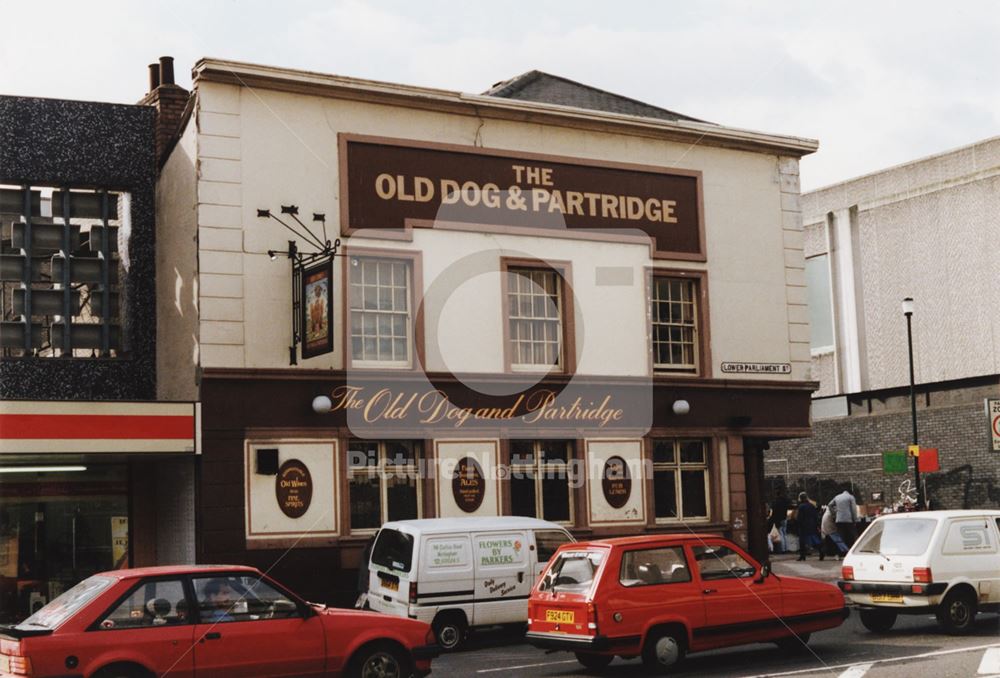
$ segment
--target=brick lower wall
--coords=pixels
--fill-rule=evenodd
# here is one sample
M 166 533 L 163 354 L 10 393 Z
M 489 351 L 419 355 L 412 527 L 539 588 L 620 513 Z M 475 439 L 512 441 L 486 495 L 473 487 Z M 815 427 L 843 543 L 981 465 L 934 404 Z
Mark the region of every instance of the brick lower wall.
M 881 492 L 886 504 L 899 502 L 908 489 L 913 497 L 913 471 L 905 475 L 885 475 L 881 470 L 881 451 L 905 449 L 912 436 L 910 412 L 906 411 L 871 415 L 859 415 L 813 422 L 813 438 L 772 442 L 765 456 L 766 491 L 768 499 L 773 499 L 776 488 L 786 485 L 792 497 L 804 489 L 815 499 L 825 503 L 846 483 L 852 484 L 859 504 L 873 504 L 872 493 Z M 983 402 L 918 410 L 918 430 L 921 447 L 939 448 L 941 472 L 922 474 L 932 509 L 957 509 L 1000 508 L 1000 454 L 989 450 L 989 430 Z

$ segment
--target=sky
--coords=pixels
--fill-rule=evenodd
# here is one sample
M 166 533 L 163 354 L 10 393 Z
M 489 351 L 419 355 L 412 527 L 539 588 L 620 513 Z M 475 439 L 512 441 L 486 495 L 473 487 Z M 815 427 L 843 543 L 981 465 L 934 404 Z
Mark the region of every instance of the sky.
M 207 56 L 475 93 L 522 72 L 539 69 L 722 125 L 819 140 L 821 149 L 801 162 L 803 191 L 1000 135 L 1000 3 L 993 0 L 925 1 L 839 0 L 835 2 L 703 0 L 597 1 L 505 0 L 499 3 L 332 0 L 283 1 L 57 2 L 0 0 L 0 16 L 5 28 L 0 45 L 0 94 L 134 103 L 147 89 L 147 65 L 162 55 L 174 56 L 178 84 L 190 86 L 189 70 L 199 57 Z

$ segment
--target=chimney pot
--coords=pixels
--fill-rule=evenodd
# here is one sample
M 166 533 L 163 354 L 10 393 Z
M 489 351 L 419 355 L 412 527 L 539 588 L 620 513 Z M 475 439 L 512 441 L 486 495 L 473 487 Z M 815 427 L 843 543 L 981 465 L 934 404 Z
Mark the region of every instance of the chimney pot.
M 159 80 L 161 85 L 174 85 L 173 57 L 167 56 L 161 56 L 159 59 Z
M 149 73 L 149 93 L 155 90 L 159 87 L 160 81 L 159 64 L 154 63 L 148 65 Z

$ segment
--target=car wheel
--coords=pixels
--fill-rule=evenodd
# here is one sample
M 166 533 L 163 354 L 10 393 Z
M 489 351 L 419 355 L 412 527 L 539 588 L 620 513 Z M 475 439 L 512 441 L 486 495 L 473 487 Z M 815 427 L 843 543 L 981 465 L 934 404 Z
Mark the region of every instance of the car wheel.
M 362 649 L 352 661 L 347 673 L 350 678 L 405 678 L 410 675 L 409 662 L 404 652 L 399 648 L 389 644 L 378 643 Z
M 445 613 L 437 617 L 433 622 L 432 626 L 437 642 L 443 650 L 448 651 L 457 649 L 462 643 L 465 638 L 467 631 L 467 625 L 464 615 L 453 613 Z
M 586 668 L 592 670 L 600 670 L 605 668 L 613 661 L 614 655 L 606 655 L 584 652 L 576 652 L 575 655 L 579 663 Z
M 671 667 L 676 665 L 683 659 L 685 652 L 684 642 L 677 632 L 672 630 L 653 631 L 647 638 L 642 651 L 642 660 L 647 669 L 656 673 L 663 673 Z
M 873 609 L 863 609 L 859 612 L 862 625 L 871 632 L 878 633 L 884 633 L 889 631 L 893 626 L 897 617 L 897 612 L 890 609 L 884 609 L 877 608 Z
M 801 652 L 805 650 L 812 634 L 806 633 L 802 633 L 797 635 L 787 636 L 778 639 L 774 641 L 778 648 L 783 652 L 790 654 Z
M 949 593 L 941 603 L 936 613 L 939 624 L 949 633 L 955 635 L 960 635 L 968 633 L 972 630 L 977 612 L 977 602 L 975 597 L 970 591 L 959 589 Z

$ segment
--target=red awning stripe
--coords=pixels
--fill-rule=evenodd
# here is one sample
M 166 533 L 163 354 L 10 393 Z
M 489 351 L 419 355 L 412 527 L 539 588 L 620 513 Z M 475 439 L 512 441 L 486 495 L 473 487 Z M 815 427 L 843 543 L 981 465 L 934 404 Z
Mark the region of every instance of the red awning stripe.
M 129 439 L 140 440 L 193 439 L 195 434 L 194 416 L 130 415 L 74 415 L 52 414 L 0 414 L 0 439 L 49 439 L 53 440 L 94 439 Z

